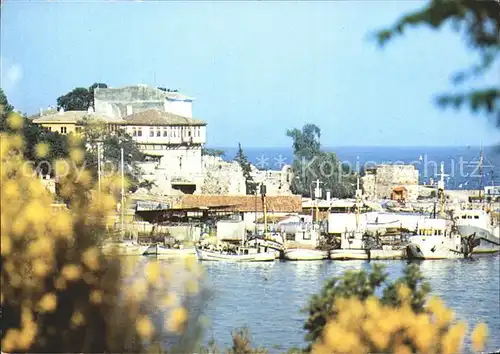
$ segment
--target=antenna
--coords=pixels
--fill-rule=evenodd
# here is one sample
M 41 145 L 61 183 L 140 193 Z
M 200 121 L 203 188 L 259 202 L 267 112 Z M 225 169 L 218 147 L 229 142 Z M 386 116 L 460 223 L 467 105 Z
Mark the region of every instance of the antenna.
M 482 170 L 483 164 L 483 146 L 481 142 L 480 150 L 480 154 L 478 168 L 480 181 L 479 182 L 479 191 L 478 195 L 480 200 L 482 199 L 483 179 L 483 168 Z

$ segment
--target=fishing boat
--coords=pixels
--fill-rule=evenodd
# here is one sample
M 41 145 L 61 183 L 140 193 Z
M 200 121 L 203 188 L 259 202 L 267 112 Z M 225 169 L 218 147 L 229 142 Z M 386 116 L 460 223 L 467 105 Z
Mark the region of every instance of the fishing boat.
M 148 249 L 149 245 L 141 245 L 133 241 L 120 241 L 118 242 L 106 242 L 101 246 L 101 250 L 104 255 L 130 256 L 139 256 L 143 255 L 146 250 Z
M 304 261 L 319 260 L 323 260 L 328 258 L 328 252 L 323 250 L 302 248 L 297 247 L 295 248 L 288 248 L 284 250 L 284 259 L 291 261 Z
M 468 257 L 472 252 L 473 248 L 478 245 L 478 240 L 474 240 L 473 237 L 463 236 L 458 232 L 456 232 L 456 224 L 454 220 L 448 220 L 444 218 L 438 218 L 436 213 L 433 218 L 423 219 L 417 227 L 416 233 L 408 238 L 407 253 L 408 258 L 413 259 L 456 259 Z M 441 170 L 440 179 L 437 185 L 437 194 L 440 204 L 440 211 L 439 215 L 444 215 L 445 200 L 444 193 L 444 164 L 441 162 Z
M 471 252 L 470 247 L 464 240 L 460 234 L 452 231 L 450 221 L 443 219 L 426 219 L 424 224 L 419 226 L 416 234 L 409 237 L 407 248 L 407 257 L 411 259 L 459 259 L 469 256 Z
M 159 258 L 174 258 L 181 257 L 192 256 L 196 255 L 196 251 L 194 247 L 183 247 L 182 245 L 178 245 L 178 247 L 171 247 L 159 244 L 155 244 L 148 247 L 144 253 L 144 255 L 151 256 L 155 256 Z
M 196 247 L 196 253 L 199 261 L 218 261 L 241 262 L 262 262 L 273 261 L 276 259 L 274 251 L 270 250 L 266 251 L 261 250 L 257 248 L 249 247 L 239 247 L 235 250 L 231 250 L 205 249 Z
M 366 223 L 361 224 L 360 219 L 360 211 L 362 199 L 362 191 L 360 187 L 359 175 L 357 179 L 356 200 L 355 205 L 356 209 L 356 213 L 354 214 L 345 215 L 344 218 L 348 221 L 347 225 L 351 228 L 346 227 L 345 231 L 341 235 L 340 244 L 340 248 L 338 249 L 331 250 L 329 254 L 330 259 L 335 260 L 369 260 L 369 251 L 366 246 L 366 243 L 364 238 L 364 234 L 367 230 Z M 354 223 L 354 227 L 350 225 Z
M 479 241 L 478 246 L 474 248 L 473 253 L 495 253 L 500 251 L 500 231 L 498 222 L 495 222 L 491 211 L 484 209 L 465 208 L 460 210 L 456 214 L 455 225 L 460 235 L 464 237 L 473 237 Z

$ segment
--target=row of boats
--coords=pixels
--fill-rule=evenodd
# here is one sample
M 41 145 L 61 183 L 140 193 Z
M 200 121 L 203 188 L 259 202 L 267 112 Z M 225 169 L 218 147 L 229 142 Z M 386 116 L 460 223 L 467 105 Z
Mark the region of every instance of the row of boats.
M 221 261 L 252 262 L 273 261 L 279 258 L 293 261 L 322 260 L 326 259 L 341 260 L 400 259 L 404 258 L 419 259 L 449 259 L 466 258 L 475 253 L 491 253 L 500 251 L 500 224 L 497 212 L 487 203 L 470 203 L 466 205 L 453 205 L 445 208 L 444 181 L 442 177 L 437 187 L 440 203 L 440 212 L 433 215 L 385 212 L 361 212 L 362 194 L 358 186 L 354 213 L 330 213 L 328 221 L 328 231 L 321 230 L 321 225 L 313 222 L 304 222 L 283 224 L 278 232 L 269 233 L 267 227 L 262 235 L 254 235 L 242 238 L 238 244 L 223 243 L 219 240 L 205 239 L 190 247 L 160 245 L 162 244 L 141 245 L 131 241 L 106 244 L 102 246 L 103 253 L 113 253 L 121 255 L 153 255 L 162 258 L 196 255 L 200 261 Z M 399 229 L 399 237 L 395 237 L 389 230 Z M 322 242 L 326 238 L 329 242 Z

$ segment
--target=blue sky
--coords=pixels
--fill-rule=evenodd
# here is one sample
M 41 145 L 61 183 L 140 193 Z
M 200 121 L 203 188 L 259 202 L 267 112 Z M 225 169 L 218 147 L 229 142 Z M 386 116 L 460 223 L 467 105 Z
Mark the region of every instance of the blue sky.
M 193 108 L 195 116 L 208 122 L 208 144 L 212 146 L 235 146 L 239 140 L 244 147 L 291 146 L 291 140 L 285 136 L 286 129 L 313 122 L 322 129 L 322 144 L 326 146 L 408 146 L 469 145 L 498 143 L 499 133 L 486 118 L 470 114 L 467 110 L 460 112 L 439 110 L 432 100 L 434 94 L 453 89 L 448 77 L 455 71 L 469 66 L 476 58 L 467 49 L 460 37 L 450 31 L 433 32 L 424 28 L 412 30 L 382 50 L 369 37 L 373 31 L 393 23 L 399 16 L 424 4 L 418 1 L 233 2 L 115 1 L 45 1 L 33 2 L 6 0 L 2 7 L 1 53 L 2 57 L 2 85 L 11 103 L 23 112 L 32 113 L 55 103 L 57 97 L 78 86 L 88 87 L 94 82 L 105 82 L 114 87 L 139 83 L 176 88 L 196 98 Z M 498 77 L 488 77 L 490 83 L 498 82 Z

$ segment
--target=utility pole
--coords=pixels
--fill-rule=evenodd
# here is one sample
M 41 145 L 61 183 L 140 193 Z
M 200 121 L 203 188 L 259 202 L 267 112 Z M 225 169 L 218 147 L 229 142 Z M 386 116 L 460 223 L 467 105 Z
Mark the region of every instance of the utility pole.
M 481 144 L 481 146 L 480 155 L 478 168 L 480 181 L 479 182 L 479 200 L 482 201 L 482 197 L 483 181 L 483 149 Z
M 121 229 L 122 237 L 123 239 L 124 233 L 124 152 L 123 148 L 120 149 L 121 153 L 121 209 L 120 207 L 121 215 Z

